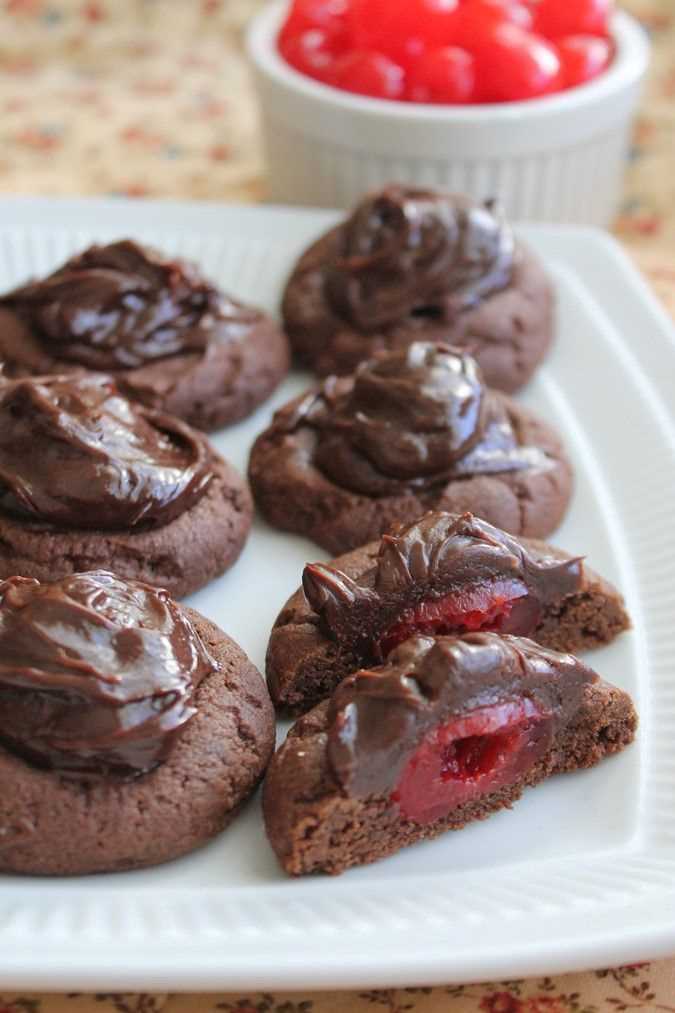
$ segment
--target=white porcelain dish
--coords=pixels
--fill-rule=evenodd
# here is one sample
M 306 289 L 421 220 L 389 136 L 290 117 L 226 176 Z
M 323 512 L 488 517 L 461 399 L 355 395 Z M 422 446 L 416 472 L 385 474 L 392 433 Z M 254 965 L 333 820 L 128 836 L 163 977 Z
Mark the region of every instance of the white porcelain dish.
M 560 334 L 553 353 L 523 399 L 551 418 L 565 434 L 579 476 L 571 511 L 556 541 L 570 550 L 586 552 L 590 563 L 624 589 L 635 629 L 589 659 L 601 673 L 634 694 L 642 719 L 636 745 L 594 770 L 551 780 L 528 793 L 511 811 L 336 879 L 320 877 L 295 882 L 281 875 L 263 834 L 257 799 L 222 837 L 200 852 L 155 870 L 68 880 L 0 877 L 0 987 L 40 989 L 261 989 L 388 986 L 516 977 L 636 961 L 675 952 L 675 630 L 675 481 L 675 335 L 665 315 L 614 242 L 594 230 L 532 226 L 521 231 L 549 264 L 559 292 Z M 0 199 L 0 290 L 49 268 L 86 242 L 130 235 L 197 259 L 217 282 L 274 310 L 283 280 L 299 250 L 334 218 L 330 213 L 207 205 L 86 200 Z M 323 557 L 316 547 L 258 524 L 241 560 L 231 572 L 192 598 L 191 603 L 224 627 L 262 667 L 267 634 L 280 606 L 298 584 L 304 561 Z M 243 469 L 253 437 L 264 427 L 274 406 L 269 403 L 248 421 L 217 436 L 214 442 Z M 296 374 L 275 396 L 275 406 L 299 389 L 304 380 Z
M 413 184 L 442 186 L 483 199 L 498 194 L 512 219 L 607 225 L 617 208 L 633 114 L 648 61 L 647 37 L 637 22 L 625 13 L 617 14 L 612 25 L 617 54 L 610 69 L 590 84 L 539 100 L 480 106 L 439 106 L 376 100 L 333 89 L 293 70 L 277 52 L 276 37 L 288 7 L 288 0 L 273 0 L 252 22 L 247 39 L 258 91 L 267 157 L 269 199 L 273 202 L 348 208 L 367 190 L 395 180 Z

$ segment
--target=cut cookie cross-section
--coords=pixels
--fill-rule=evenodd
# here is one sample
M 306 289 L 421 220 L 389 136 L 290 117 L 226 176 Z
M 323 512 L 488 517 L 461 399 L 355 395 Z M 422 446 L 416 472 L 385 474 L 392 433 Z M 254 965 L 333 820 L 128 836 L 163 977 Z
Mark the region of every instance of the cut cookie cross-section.
M 392 652 L 385 665 L 356 673 L 344 680 L 332 697 L 298 720 L 268 768 L 263 801 L 268 838 L 283 868 L 292 876 L 321 871 L 335 873 L 388 856 L 406 846 L 511 807 L 526 787 L 538 784 L 552 774 L 587 768 L 630 744 L 638 719 L 628 694 L 607 683 L 574 656 L 547 650 L 527 639 L 490 633 L 472 633 L 462 637 L 412 638 Z
M 303 572 L 303 588 L 290 598 L 276 621 L 267 652 L 267 676 L 277 706 L 304 711 L 329 695 L 342 678 L 357 669 L 383 660 L 398 645 L 413 635 L 437 635 L 484 631 L 526 636 L 553 649 L 578 652 L 609 642 L 630 624 L 619 592 L 576 557 L 537 541 L 517 538 L 469 514 L 430 512 L 419 520 L 328 564 L 308 564 Z

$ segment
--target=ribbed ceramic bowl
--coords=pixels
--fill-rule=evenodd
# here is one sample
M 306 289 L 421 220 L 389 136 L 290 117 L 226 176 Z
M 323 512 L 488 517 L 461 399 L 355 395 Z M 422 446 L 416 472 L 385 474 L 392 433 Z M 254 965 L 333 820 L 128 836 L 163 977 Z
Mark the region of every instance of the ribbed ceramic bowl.
M 297 72 L 284 61 L 276 47 L 277 35 L 288 8 L 288 0 L 274 0 L 251 22 L 247 48 L 255 70 L 268 163 L 268 198 L 274 202 L 332 207 L 350 207 L 366 191 L 392 181 L 441 186 L 481 198 L 497 195 L 511 218 L 606 225 L 616 210 L 632 120 L 649 57 L 648 39 L 639 24 L 626 13 L 616 13 L 612 28 L 617 52 L 610 68 L 593 82 L 565 92 L 533 101 L 459 107 L 392 102 L 353 95 L 321 84 Z

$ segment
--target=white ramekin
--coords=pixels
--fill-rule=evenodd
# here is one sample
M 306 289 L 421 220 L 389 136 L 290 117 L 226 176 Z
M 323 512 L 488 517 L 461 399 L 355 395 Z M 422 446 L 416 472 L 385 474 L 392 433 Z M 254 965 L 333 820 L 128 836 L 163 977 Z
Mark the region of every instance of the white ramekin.
M 385 101 L 353 95 L 322 85 L 292 69 L 277 52 L 276 37 L 288 8 L 288 0 L 274 0 L 253 20 L 248 33 L 248 51 L 253 64 L 260 103 L 268 170 L 268 198 L 274 202 L 332 207 L 350 207 L 366 191 L 392 181 L 444 187 L 480 198 L 497 195 L 512 219 L 607 224 L 616 210 L 632 121 L 649 55 L 648 39 L 639 24 L 625 12 L 616 14 L 612 25 L 617 54 L 609 70 L 589 84 L 552 96 L 527 102 L 461 107 L 438 106 Z

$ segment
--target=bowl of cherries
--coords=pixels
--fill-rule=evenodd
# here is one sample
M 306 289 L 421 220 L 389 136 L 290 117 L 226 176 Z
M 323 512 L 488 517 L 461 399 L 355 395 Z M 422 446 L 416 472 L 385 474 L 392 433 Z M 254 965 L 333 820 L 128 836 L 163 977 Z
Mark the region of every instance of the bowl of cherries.
M 497 194 L 511 218 L 607 224 L 615 210 L 634 111 L 650 54 L 645 33 L 633 17 L 614 9 L 614 0 L 272 0 L 253 21 L 248 32 L 248 50 L 255 73 L 268 161 L 268 196 L 277 202 L 342 207 L 353 205 L 363 192 L 394 180 L 420 186 L 434 184 L 480 198 Z

